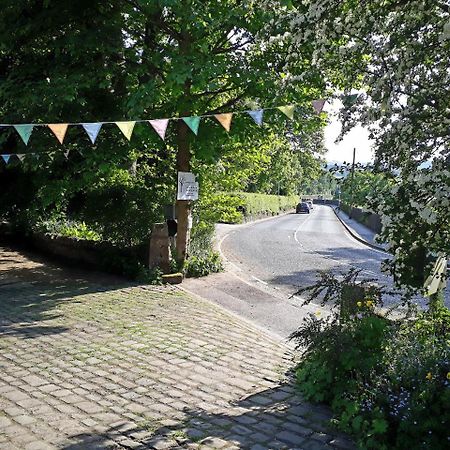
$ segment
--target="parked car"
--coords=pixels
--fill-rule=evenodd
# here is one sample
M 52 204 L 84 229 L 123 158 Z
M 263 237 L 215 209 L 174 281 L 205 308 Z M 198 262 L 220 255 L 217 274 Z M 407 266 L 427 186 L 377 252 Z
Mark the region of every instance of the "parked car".
M 313 206 L 313 202 L 314 201 L 310 200 L 305 202 L 309 205 L 310 209 L 311 209 L 315 208 Z
M 310 208 L 307 202 L 302 202 L 298 204 L 296 208 L 296 213 L 305 213 L 309 214 L 310 212 Z

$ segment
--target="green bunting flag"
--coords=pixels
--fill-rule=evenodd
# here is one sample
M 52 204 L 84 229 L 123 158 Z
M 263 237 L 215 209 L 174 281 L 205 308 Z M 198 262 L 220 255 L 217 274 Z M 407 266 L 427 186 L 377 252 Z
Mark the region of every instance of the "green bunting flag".
M 280 107 L 276 108 L 286 115 L 289 119 L 293 120 L 294 117 L 295 105 L 287 105 L 285 106 L 278 106 Z
M 14 125 L 14 127 L 18 133 L 25 144 L 26 145 L 27 145 L 33 129 L 35 125 L 29 124 L 24 124 L 20 125 Z
M 191 116 L 189 117 L 182 117 L 182 119 L 188 126 L 193 132 L 196 136 L 198 133 L 199 126 L 201 118 L 202 117 L 196 116 Z
M 351 106 L 355 104 L 359 96 L 359 94 L 352 94 L 350 95 L 343 95 L 341 98 L 343 103 L 347 106 Z
M 133 132 L 134 127 L 136 122 L 134 121 L 122 121 L 118 122 L 114 122 L 122 132 L 127 139 L 130 140 Z

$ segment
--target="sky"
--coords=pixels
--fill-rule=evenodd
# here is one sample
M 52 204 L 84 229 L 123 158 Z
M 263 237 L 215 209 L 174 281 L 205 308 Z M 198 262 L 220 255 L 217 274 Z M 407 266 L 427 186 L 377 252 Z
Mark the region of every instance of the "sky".
M 356 148 L 355 162 L 367 163 L 373 161 L 373 153 L 371 150 L 371 142 L 368 136 L 368 131 L 360 126 L 355 127 L 352 131 L 348 133 L 342 141 L 337 144 L 333 143 L 341 131 L 341 124 L 337 117 L 337 111 L 343 104 L 339 101 L 334 101 L 330 104 L 326 104 L 324 109 L 328 114 L 329 124 L 325 129 L 325 145 L 328 151 L 325 156 L 328 162 L 351 162 L 353 155 L 353 148 Z

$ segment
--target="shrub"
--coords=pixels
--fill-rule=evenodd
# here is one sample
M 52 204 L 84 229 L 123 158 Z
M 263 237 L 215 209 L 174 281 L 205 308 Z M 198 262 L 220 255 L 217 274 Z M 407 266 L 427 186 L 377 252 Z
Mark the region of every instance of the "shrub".
M 212 250 L 213 244 L 214 228 L 214 224 L 208 223 L 200 220 L 193 228 L 191 232 L 191 237 L 189 251 L 189 258 L 185 261 L 184 270 L 187 277 L 196 277 L 205 276 L 211 273 L 220 272 L 223 268 L 220 256 L 217 252 Z
M 101 235 L 97 232 L 89 228 L 87 224 L 81 221 L 76 221 L 63 219 L 57 220 L 53 219 L 40 222 L 36 225 L 36 229 L 45 233 L 51 236 L 59 236 L 73 238 L 78 240 L 99 241 L 101 240 Z
M 191 255 L 185 263 L 185 270 L 186 276 L 191 277 L 198 277 L 205 276 L 211 273 L 220 272 L 223 268 L 220 256 L 216 251 L 210 251 L 200 256 Z
M 449 365 L 450 315 L 448 309 L 442 308 L 435 312 L 422 312 L 413 319 L 393 321 L 377 314 L 375 307 L 381 303 L 383 291 L 365 281 L 357 282 L 358 271 L 352 271 L 340 280 L 329 274 L 323 274 L 316 285 L 301 291 L 309 290 L 312 294 L 308 300 L 320 297 L 323 303 L 332 303 L 332 315 L 322 318 L 311 314 L 291 337 L 303 351 L 303 358 L 297 369 L 297 378 L 300 389 L 308 400 L 330 404 L 335 414 L 334 422 L 341 430 L 354 434 L 360 447 L 366 449 L 447 449 L 449 418 L 447 410 L 450 397 L 450 369 Z

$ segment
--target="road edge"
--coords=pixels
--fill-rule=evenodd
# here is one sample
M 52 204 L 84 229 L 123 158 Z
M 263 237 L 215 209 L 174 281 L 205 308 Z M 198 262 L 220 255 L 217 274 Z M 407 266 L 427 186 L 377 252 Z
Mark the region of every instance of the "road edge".
M 335 208 L 331 206 L 330 206 L 333 211 L 340 222 L 351 236 L 358 241 L 363 244 L 371 248 L 382 252 L 386 254 L 390 254 L 384 248 L 375 244 L 373 244 L 360 237 L 360 236 L 356 234 L 356 232 L 343 221 L 337 212 L 337 207 Z
M 211 300 L 196 293 L 182 285 L 177 285 L 176 288 L 191 296 L 209 304 L 211 304 L 232 317 L 242 322 L 242 325 L 251 331 L 255 331 L 268 337 L 273 340 L 275 344 L 280 346 L 291 353 L 294 353 L 290 356 L 295 356 L 295 346 L 290 340 L 279 335 L 267 329 L 253 321 Z

